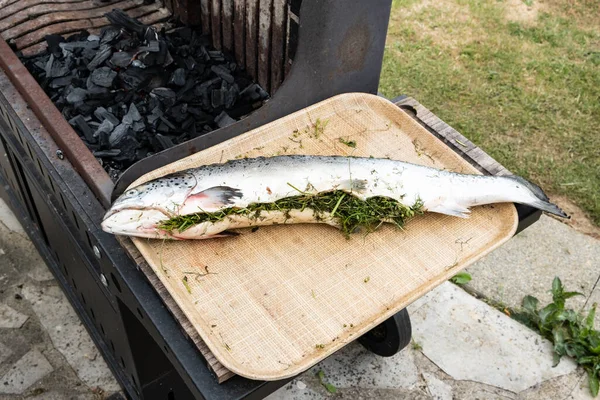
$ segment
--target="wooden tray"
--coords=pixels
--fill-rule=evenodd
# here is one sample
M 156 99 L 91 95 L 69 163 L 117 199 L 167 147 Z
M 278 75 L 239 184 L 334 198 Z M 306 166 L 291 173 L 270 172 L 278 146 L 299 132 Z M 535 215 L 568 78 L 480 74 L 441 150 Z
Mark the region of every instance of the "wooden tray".
M 387 225 L 367 236 L 355 235 L 348 240 L 334 228 L 322 225 L 304 225 L 263 227 L 255 232 L 244 230 L 237 238 L 191 241 L 168 241 L 133 238 L 134 243 L 214 355 L 225 367 L 239 375 L 253 379 L 275 380 L 293 376 L 307 369 L 388 318 L 456 273 L 502 244 L 514 234 L 518 221 L 516 209 L 512 204 L 475 207 L 470 219 L 463 219 L 434 214 L 421 215 L 409 222 L 403 231 Z M 312 154 L 386 157 L 466 173 L 479 173 L 474 167 L 451 150 L 409 116 L 385 99 L 368 94 L 345 94 L 327 100 L 152 172 L 135 181 L 132 186 L 175 171 L 240 157 L 271 156 L 279 154 Z M 340 139 L 356 141 L 356 149 L 340 143 Z M 315 137 L 315 124 L 327 126 Z M 187 275 L 189 290 L 182 281 Z

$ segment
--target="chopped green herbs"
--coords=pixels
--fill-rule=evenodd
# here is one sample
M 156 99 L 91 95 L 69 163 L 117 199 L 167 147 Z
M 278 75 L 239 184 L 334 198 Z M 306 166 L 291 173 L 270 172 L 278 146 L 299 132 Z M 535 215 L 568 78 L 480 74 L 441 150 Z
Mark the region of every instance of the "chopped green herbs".
M 390 222 L 399 227 L 403 227 L 406 221 L 415 215 L 422 214 L 422 203 L 419 199 L 412 207 L 404 205 L 398 201 L 387 197 L 376 196 L 363 200 L 343 191 L 335 190 L 335 191 L 313 194 L 303 193 L 299 195 L 284 198 L 268 203 L 253 203 L 244 208 L 233 207 L 210 213 L 198 213 L 174 217 L 159 223 L 159 229 L 169 232 L 175 231 L 182 232 L 198 224 L 205 222 L 219 222 L 230 216 L 246 216 L 253 219 L 259 219 L 262 212 L 278 211 L 288 214 L 293 210 L 303 211 L 308 209 L 312 211 L 316 219 L 331 218 L 337 223 L 344 234 L 348 235 L 353 232 L 359 227 L 363 227 L 370 231 L 377 229 L 384 222 Z
M 337 388 L 332 384 L 325 382 L 325 376 L 324 371 L 320 370 L 317 372 L 317 376 L 320 384 L 330 393 L 334 394 L 337 392 Z
M 191 294 L 191 287 L 189 285 L 187 276 L 185 276 L 182 278 L 182 282 L 189 294 Z
M 354 148 L 356 148 L 357 144 L 356 141 L 352 140 L 349 140 L 341 137 L 338 139 L 340 143 L 344 144 L 349 147 Z

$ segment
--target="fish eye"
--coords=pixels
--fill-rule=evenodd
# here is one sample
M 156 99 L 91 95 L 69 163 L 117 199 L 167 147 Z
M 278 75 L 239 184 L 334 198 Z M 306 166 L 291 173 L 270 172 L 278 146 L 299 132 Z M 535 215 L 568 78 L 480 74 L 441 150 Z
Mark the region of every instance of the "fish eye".
M 137 194 L 139 192 L 135 189 L 132 189 L 126 192 L 127 197 L 128 196 L 133 196 Z

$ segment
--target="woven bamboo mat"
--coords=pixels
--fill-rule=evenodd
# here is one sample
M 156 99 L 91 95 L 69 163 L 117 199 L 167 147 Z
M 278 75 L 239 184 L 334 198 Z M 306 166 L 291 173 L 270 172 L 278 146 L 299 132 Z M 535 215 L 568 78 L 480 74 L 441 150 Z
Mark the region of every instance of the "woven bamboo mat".
M 275 380 L 293 376 L 305 370 L 391 316 L 465 267 L 508 240 L 515 232 L 518 220 L 513 204 L 474 207 L 471 218 L 464 219 L 434 214 L 419 216 L 408 223 L 404 231 L 386 225 L 368 236 L 354 235 L 348 241 L 337 229 L 323 225 L 305 225 L 262 227 L 255 232 L 244 230 L 236 238 L 190 241 L 168 241 L 133 238 L 134 243 L 214 355 L 225 367 L 239 375 L 253 379 Z M 387 100 L 368 94 L 345 94 L 327 100 L 147 174 L 138 180 L 133 185 L 179 170 L 241 157 L 270 156 L 281 154 L 311 154 L 386 157 L 466 173 L 478 173 L 474 167 L 449 149 L 429 132 Z M 342 143 L 340 139 L 357 142 L 355 149 Z M 327 126 L 316 133 L 314 126 Z

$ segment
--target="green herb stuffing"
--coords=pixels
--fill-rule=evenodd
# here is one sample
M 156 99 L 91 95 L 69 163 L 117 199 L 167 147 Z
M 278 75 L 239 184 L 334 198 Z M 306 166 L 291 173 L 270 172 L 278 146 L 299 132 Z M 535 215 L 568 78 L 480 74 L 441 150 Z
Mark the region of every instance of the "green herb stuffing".
M 288 213 L 292 210 L 312 210 L 316 219 L 323 219 L 326 213 L 338 223 L 343 233 L 347 235 L 353 232 L 359 227 L 363 227 L 370 231 L 377 229 L 384 222 L 390 222 L 401 228 L 407 220 L 414 216 L 422 213 L 423 202 L 419 200 L 410 208 L 391 198 L 378 196 L 363 200 L 343 191 L 336 190 L 317 194 L 308 194 L 304 192 L 300 195 L 283 198 L 274 202 L 264 203 L 253 203 L 244 208 L 238 208 L 234 207 L 221 210 L 217 212 L 191 214 L 183 216 L 179 216 L 163 221 L 159 225 L 159 229 L 169 232 L 175 231 L 182 232 L 195 225 L 205 222 L 216 222 L 221 221 L 230 216 L 241 215 L 256 219 L 260 218 L 261 212 L 277 211 Z

